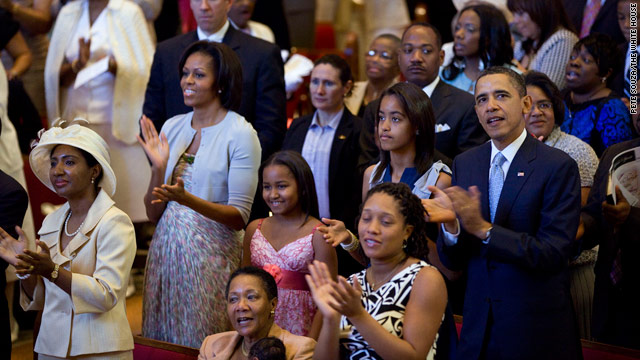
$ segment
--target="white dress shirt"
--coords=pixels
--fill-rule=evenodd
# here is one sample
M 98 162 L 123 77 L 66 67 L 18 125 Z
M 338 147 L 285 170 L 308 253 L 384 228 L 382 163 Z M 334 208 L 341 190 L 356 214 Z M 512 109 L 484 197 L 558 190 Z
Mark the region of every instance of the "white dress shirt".
M 201 40 L 207 40 L 211 42 L 214 42 L 221 43 L 230 25 L 229 21 L 227 20 L 223 26 L 216 32 L 210 35 L 207 35 L 198 25 L 197 30 L 198 39 Z
M 423 90 L 431 99 L 432 94 L 440 80 L 439 76 L 435 76 L 437 77 L 429 84 L 424 87 L 423 86 Z

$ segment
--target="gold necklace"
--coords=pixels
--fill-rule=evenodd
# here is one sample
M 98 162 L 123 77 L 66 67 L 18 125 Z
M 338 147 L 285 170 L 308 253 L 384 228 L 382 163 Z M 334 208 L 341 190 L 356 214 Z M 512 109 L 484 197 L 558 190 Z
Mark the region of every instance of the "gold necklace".
M 401 265 L 403 265 L 406 261 L 407 257 L 405 257 L 402 261 L 397 264 L 389 274 L 385 277 L 383 281 L 379 282 L 381 286 L 387 282 Z M 378 283 L 374 278 L 373 271 L 370 272 L 370 277 L 373 281 L 371 285 L 372 290 L 375 291 L 376 289 L 376 283 Z
M 250 351 L 245 348 L 245 343 L 244 338 L 241 345 L 241 351 L 244 357 L 248 358 L 249 352 Z

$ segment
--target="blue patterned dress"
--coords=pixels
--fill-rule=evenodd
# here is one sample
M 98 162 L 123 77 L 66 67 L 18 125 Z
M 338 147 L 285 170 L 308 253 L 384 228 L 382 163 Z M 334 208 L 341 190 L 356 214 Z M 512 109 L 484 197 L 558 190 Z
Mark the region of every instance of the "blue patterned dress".
M 151 243 L 147 260 L 144 293 L 142 336 L 164 341 L 199 348 L 206 336 L 225 331 L 230 329 L 226 312 L 225 286 L 230 273 L 239 266 L 241 257 L 242 233 L 233 230 L 200 214 L 189 208 L 172 201 L 167 205 L 157 226 Z M 190 191 L 192 182 L 191 176 L 194 156 L 183 154 L 174 170 L 171 183 L 175 183 L 178 176 L 183 179 L 186 191 Z
M 616 94 L 612 93 L 606 97 L 593 100 L 578 104 L 574 104 L 571 100 L 570 91 L 565 97 L 565 119 L 561 126 L 561 130 L 569 134 L 575 136 L 592 146 L 599 158 L 605 149 L 611 145 L 628 140 L 633 139 L 633 130 L 628 108 L 624 104 Z

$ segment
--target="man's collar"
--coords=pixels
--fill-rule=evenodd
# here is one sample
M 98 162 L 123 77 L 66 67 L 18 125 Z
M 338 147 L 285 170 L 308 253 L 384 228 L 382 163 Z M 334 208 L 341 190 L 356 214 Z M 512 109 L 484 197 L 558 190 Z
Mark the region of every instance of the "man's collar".
M 431 99 L 432 94 L 435 89 L 435 88 L 439 82 L 440 81 L 439 76 L 435 76 L 437 77 L 429 84 L 424 87 L 423 86 L 423 90 Z
M 222 42 L 225 35 L 230 25 L 228 18 L 227 20 L 222 27 L 216 32 L 210 35 L 207 35 L 198 25 L 197 30 L 198 39 L 201 40 L 206 40 L 219 43 Z
M 512 162 L 516 154 L 528 135 L 526 129 L 523 130 L 519 137 L 517 138 L 510 144 L 502 150 L 498 150 L 492 139 L 491 142 L 491 161 L 499 151 L 501 152 L 510 164 Z

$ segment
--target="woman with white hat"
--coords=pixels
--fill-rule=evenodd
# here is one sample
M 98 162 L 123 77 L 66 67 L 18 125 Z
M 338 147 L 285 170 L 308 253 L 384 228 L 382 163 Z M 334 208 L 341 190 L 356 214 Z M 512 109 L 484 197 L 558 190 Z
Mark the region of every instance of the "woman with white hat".
M 39 142 L 30 155 L 30 164 L 35 174 L 45 185 L 67 201 L 61 208 L 46 217 L 38 234 L 41 238 L 35 242 L 41 251 L 31 251 L 26 248 L 27 239 L 20 228 L 16 228 L 19 235 L 18 241 L 0 229 L 0 257 L 15 266 L 21 281 L 21 305 L 26 310 L 43 310 L 41 328 L 34 348 L 40 359 L 84 358 L 88 355 L 93 359 L 132 359 L 133 340 L 125 311 L 125 295 L 129 274 L 136 251 L 134 228 L 128 216 L 115 206 L 111 198 L 116 188 L 116 179 L 110 164 L 109 150 L 104 140 L 95 132 L 83 126 L 73 125 L 64 128 L 54 127 L 43 133 Z

